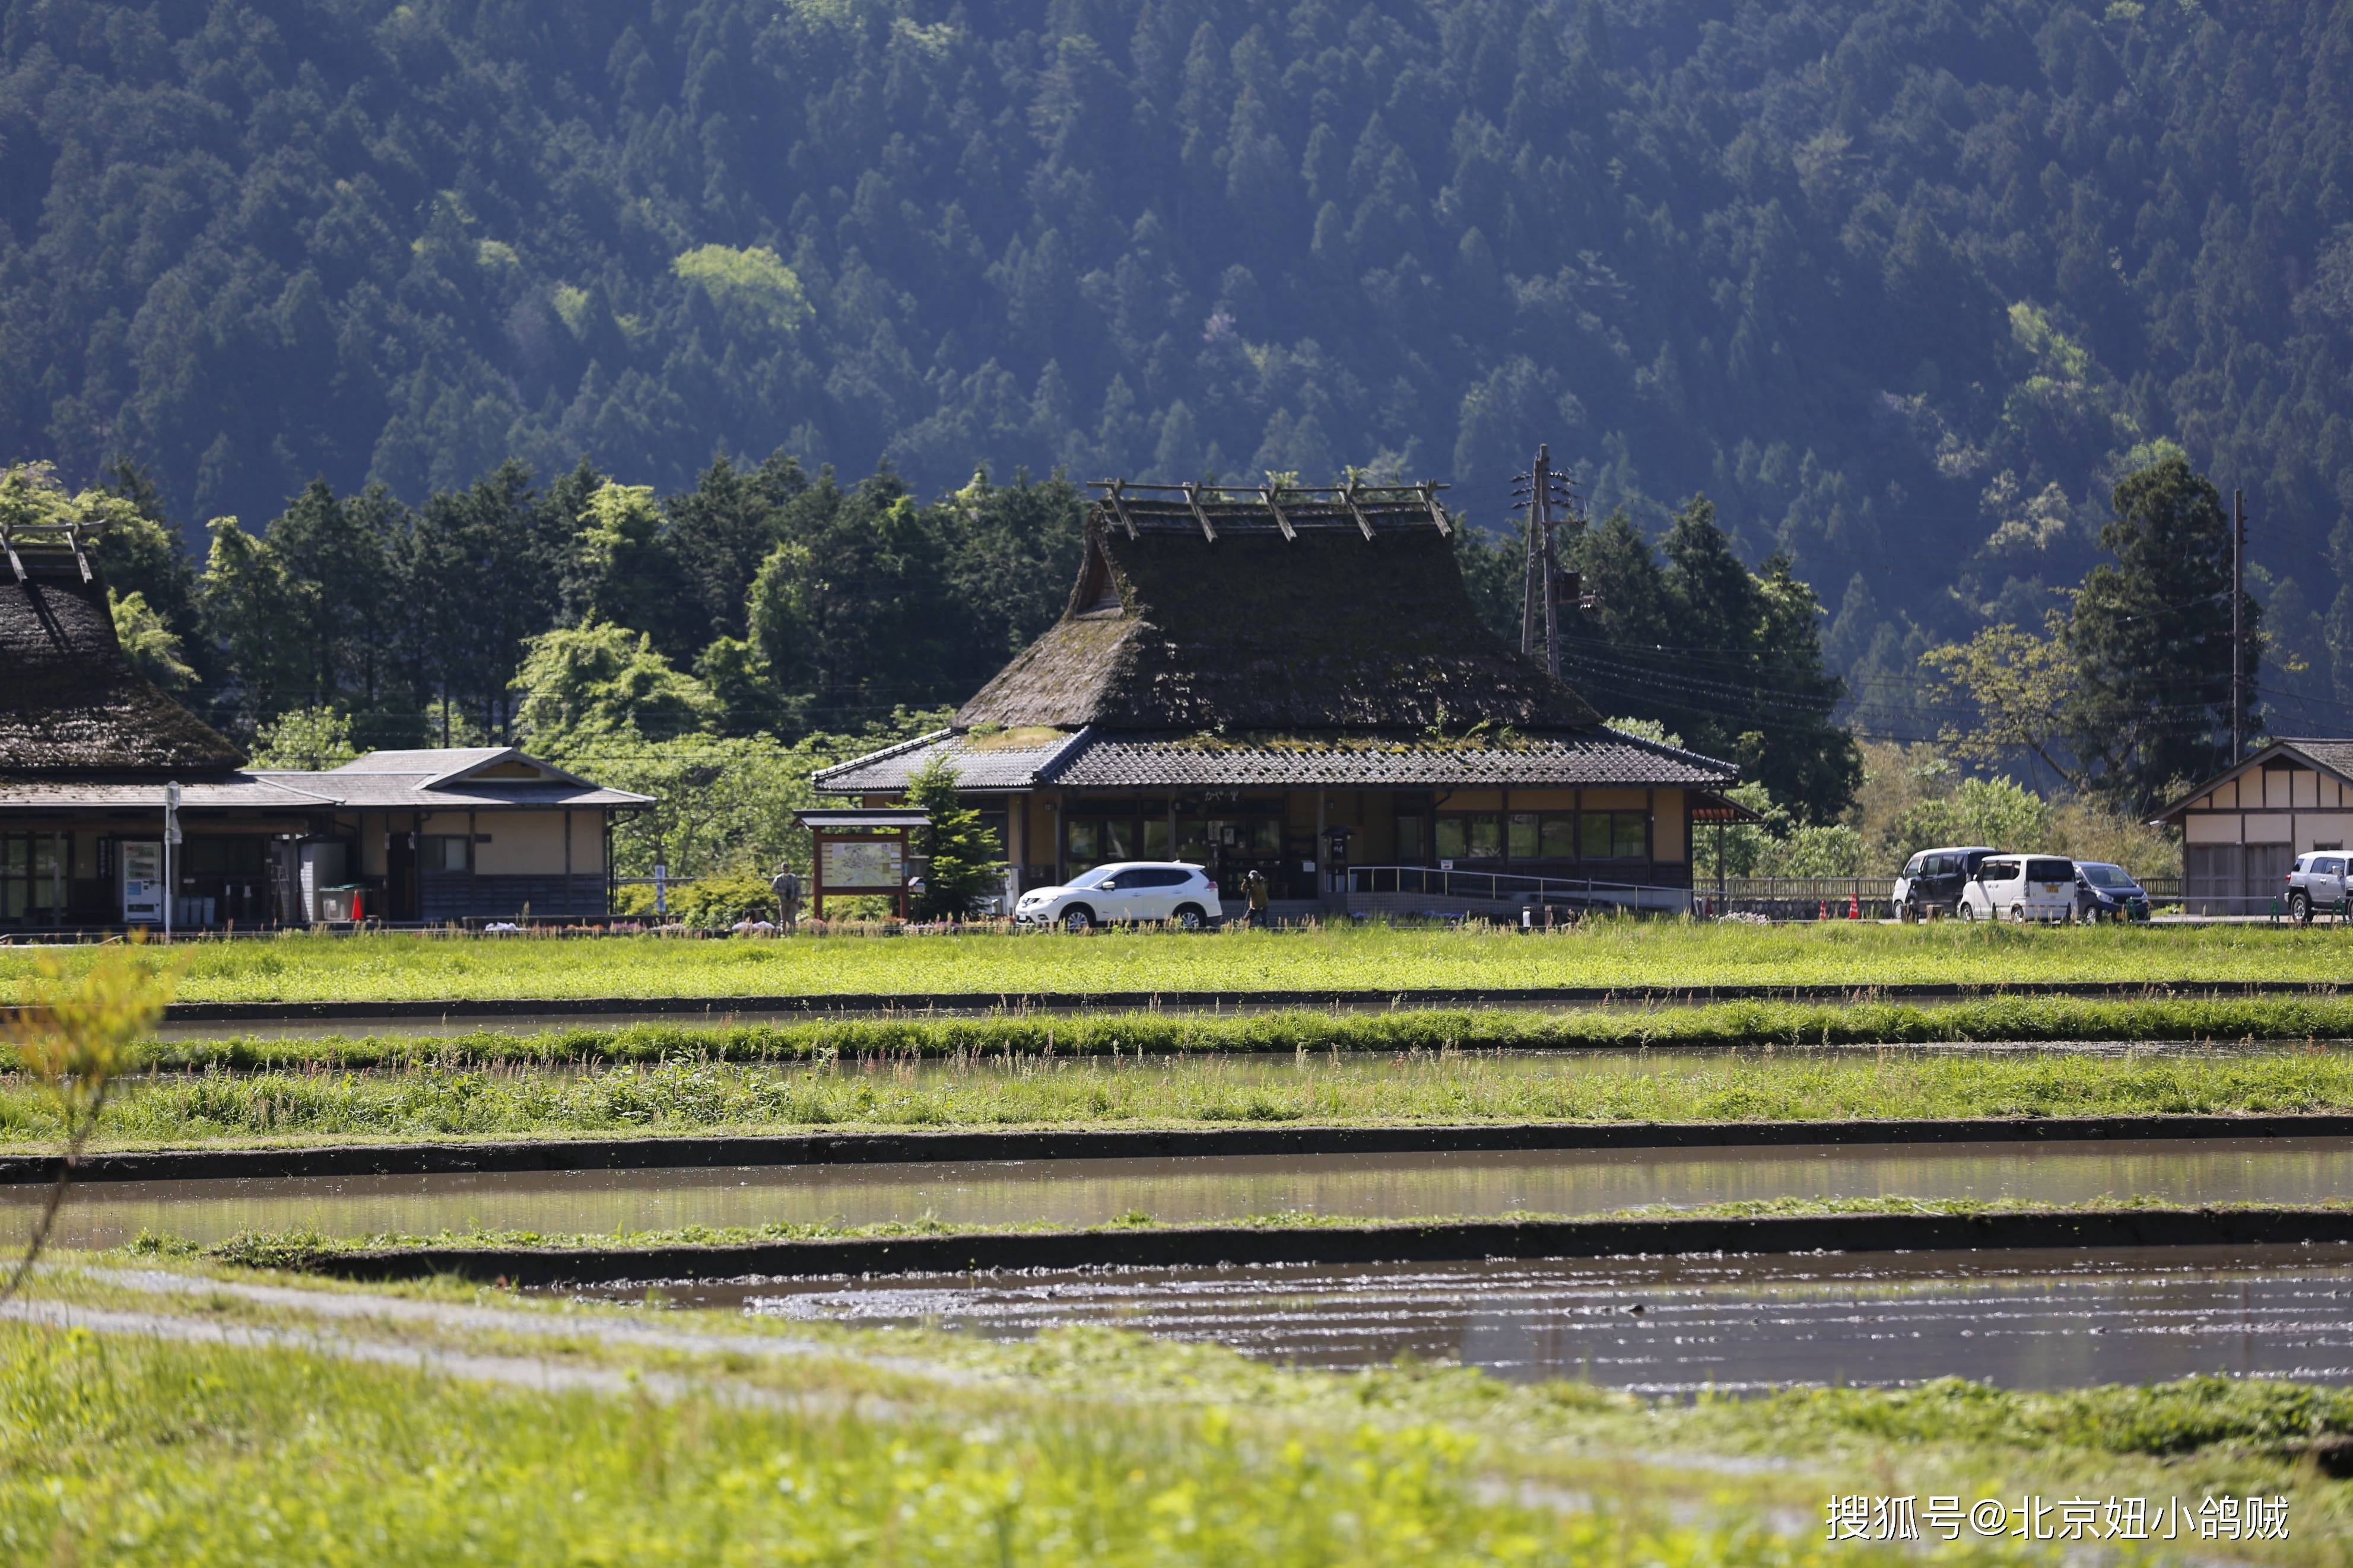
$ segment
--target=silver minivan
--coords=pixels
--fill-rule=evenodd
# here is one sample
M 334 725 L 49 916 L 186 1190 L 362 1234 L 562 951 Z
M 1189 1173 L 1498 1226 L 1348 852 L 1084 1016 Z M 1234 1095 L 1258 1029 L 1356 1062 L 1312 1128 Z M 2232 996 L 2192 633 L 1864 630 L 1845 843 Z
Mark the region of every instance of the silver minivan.
M 2073 860 L 2052 856 L 2004 854 L 1986 858 L 1963 890 L 1957 912 L 1964 921 L 2007 918 L 2020 924 L 2035 920 L 2066 923 L 2075 918 L 2078 886 Z

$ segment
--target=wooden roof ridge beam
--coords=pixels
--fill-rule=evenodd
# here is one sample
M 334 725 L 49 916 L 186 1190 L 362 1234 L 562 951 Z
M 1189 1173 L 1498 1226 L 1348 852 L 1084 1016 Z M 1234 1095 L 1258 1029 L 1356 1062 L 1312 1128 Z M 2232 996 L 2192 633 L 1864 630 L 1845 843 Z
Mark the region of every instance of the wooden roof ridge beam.
M 1207 541 L 1215 542 L 1218 536 L 1200 503 L 1199 493 L 1202 487 L 1198 481 L 1189 481 L 1182 487 L 1186 500 L 1194 518 L 1199 525 Z
M 1366 541 L 1372 541 L 1375 537 L 1375 530 L 1358 505 L 1356 498 L 1357 481 L 1352 478 L 1341 490 L 1341 499 Z
M 1259 492 L 1284 538 L 1288 541 L 1295 541 L 1298 536 L 1277 501 L 1274 488 L 1271 484 L 1260 487 Z
M 1442 487 L 1432 481 L 1425 479 L 1415 487 L 1419 492 L 1432 521 L 1442 537 L 1451 538 L 1452 531 L 1442 507 L 1437 499 L 1436 491 Z
M 1128 482 L 1124 478 L 1115 478 L 1100 483 L 1105 489 L 1113 512 L 1132 541 L 1138 536 L 1137 530 L 1124 503 L 1123 492 Z
M 18 584 L 28 581 L 28 575 L 17 553 L 11 530 L 0 524 L 0 548 L 5 548 L 9 564 Z

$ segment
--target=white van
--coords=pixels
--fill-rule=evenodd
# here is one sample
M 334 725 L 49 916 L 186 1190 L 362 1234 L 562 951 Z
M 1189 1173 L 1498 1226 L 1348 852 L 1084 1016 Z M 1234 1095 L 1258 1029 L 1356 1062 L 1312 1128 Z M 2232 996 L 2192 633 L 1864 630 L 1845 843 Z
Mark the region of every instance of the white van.
M 2075 915 L 2078 889 L 2073 861 L 2058 857 L 2005 854 L 1986 858 L 1963 890 L 1957 911 L 1963 921 L 2006 918 L 2021 923 L 2030 921 L 2072 921 Z

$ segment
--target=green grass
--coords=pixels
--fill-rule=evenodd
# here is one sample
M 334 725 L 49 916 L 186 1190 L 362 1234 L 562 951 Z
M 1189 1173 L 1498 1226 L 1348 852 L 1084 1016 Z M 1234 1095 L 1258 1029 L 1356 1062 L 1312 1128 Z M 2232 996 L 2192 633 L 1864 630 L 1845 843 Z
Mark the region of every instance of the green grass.
M 1548 1060 L 1435 1052 L 1393 1058 L 1300 1053 L 1288 1059 L 991 1058 L 923 1068 L 905 1062 L 865 1070 L 683 1060 L 569 1071 L 420 1066 L 369 1074 L 326 1070 L 169 1075 L 126 1086 L 108 1108 L 98 1142 L 114 1147 L 194 1146 L 227 1142 L 1020 1127 L 1140 1127 L 1514 1121 L 1716 1121 L 2316 1111 L 2353 1110 L 2353 1053 L 2305 1047 L 2217 1056 L 1814 1052 L 1662 1053 Z M 19 1079 L 0 1086 L 0 1147 L 38 1148 L 58 1131 L 47 1098 Z
M 0 1560 L 185 1564 L 832 1563 L 1256 1564 L 1554 1563 L 1650 1568 L 1894 1563 L 1867 1544 L 1820 1545 L 1821 1500 L 1831 1490 L 1989 1497 L 2288 1495 L 2291 1540 L 2222 1548 L 2253 1562 L 2335 1563 L 2344 1552 L 2348 1487 L 2319 1477 L 2302 1458 L 2314 1441 L 2353 1431 L 2353 1391 L 2207 1377 L 2155 1386 L 2021 1394 L 1947 1379 L 1906 1390 L 1814 1389 L 1747 1399 L 1651 1400 L 1571 1383 L 1515 1386 L 1460 1367 L 1408 1363 L 1343 1374 L 1294 1370 L 1094 1327 L 1013 1342 L 675 1311 L 660 1321 L 680 1329 L 801 1339 L 955 1375 L 957 1384 L 864 1373 L 826 1355 L 773 1358 L 652 1352 L 598 1341 L 589 1330 L 618 1310 L 564 1307 L 438 1282 L 398 1293 L 563 1315 L 581 1331 L 560 1351 L 566 1365 L 727 1382 L 805 1401 L 799 1408 L 758 1411 L 707 1394 L 676 1401 L 491 1386 L 288 1349 L 231 1349 L 0 1326 Z M 484 1329 L 422 1333 L 379 1321 L 364 1331 L 387 1342 L 509 1353 L 543 1344 Z M 181 1310 L 223 1326 L 288 1327 L 299 1315 L 216 1293 Z M 92 1305 L 154 1310 L 157 1300 L 58 1277 L 41 1288 Z M 1968 1540 L 1937 1555 L 1975 1561 L 2052 1561 L 2054 1552 Z M 1590 1497 L 1599 1511 L 1556 1513 L 1514 1500 Z M 2177 1562 L 2217 1550 L 2184 1542 Z
M 1869 985 L 1914 982 L 2218 981 L 2337 982 L 2344 974 L 2353 936 L 2332 930 L 2236 926 L 2025 929 L 1941 923 L 1910 928 L 1837 921 L 1772 928 L 1602 919 L 1567 933 L 1533 938 L 1494 930 L 1337 928 L 1184 938 L 1166 933 L 903 938 L 831 936 L 776 941 L 453 939 L 400 935 L 203 942 L 193 945 L 179 994 L 187 1001 L 438 1000 L 524 997 L 726 997 L 861 993 L 1045 993 L 1603 986 L 1639 989 L 1721 984 Z M 0 1000 L 15 999 L 31 971 L 31 955 L 0 951 Z
M 143 1231 L 128 1250 L 142 1257 L 200 1257 L 240 1268 L 302 1271 L 338 1255 L 448 1249 L 521 1250 L 563 1253 L 836 1240 L 879 1240 L 931 1237 L 1094 1235 L 1107 1238 L 1107 1253 L 1116 1253 L 1116 1237 L 1141 1230 L 1199 1228 L 1274 1230 L 1381 1228 L 1410 1231 L 1459 1224 L 1593 1224 L 1629 1220 L 1801 1217 L 1852 1215 L 1971 1216 L 2030 1213 L 2179 1212 L 2185 1205 L 2134 1195 L 2060 1202 L 2012 1199 L 1926 1199 L 1888 1195 L 1830 1199 L 1786 1196 L 1672 1207 L 1657 1205 L 1569 1215 L 1518 1210 L 1469 1216 L 1436 1215 L 1379 1219 L 1305 1210 L 1288 1210 L 1220 1219 L 1208 1226 L 1164 1226 L 1154 1215 L 1135 1211 L 1102 1226 L 1073 1226 L 1049 1222 L 955 1223 L 931 1218 L 863 1224 L 792 1223 L 583 1233 L 477 1228 L 424 1234 L 396 1232 L 330 1237 L 312 1230 L 244 1231 L 203 1247 L 171 1236 Z M 2264 1211 L 2289 1205 L 2235 1202 L 2198 1205 L 2211 1211 Z M 2341 1208 L 2353 1205 L 2348 1199 L 2294 1207 Z
M 855 1018 L 783 1024 L 647 1024 L 563 1027 L 521 1034 L 489 1027 L 449 1036 L 375 1035 L 284 1038 L 238 1036 L 145 1042 L 135 1056 L 144 1068 L 173 1071 L 654 1063 L 675 1060 L 777 1063 L 945 1058 L 1293 1053 L 1787 1047 L 1996 1043 L 2318 1041 L 2353 1038 L 2353 997 L 2295 996 L 2106 1000 L 2010 995 L 1936 1005 L 1744 1002 L 1619 1010 L 1415 1009 L 1383 1013 L 1283 1012 L 1246 1015 L 1136 1012 L 1017 1016 Z M 0 1069 L 14 1064 L 13 1052 L 0 1043 Z
M 1567 1526 L 1521 1507 L 1476 1501 L 1462 1474 L 1471 1447 L 1442 1428 L 1271 1442 L 1228 1419 L 1100 1421 L 1042 1414 L 966 1426 L 952 1409 L 891 1419 L 745 1412 L 703 1397 L 674 1406 L 586 1394 L 540 1394 L 308 1356 L 121 1342 L 0 1329 L 0 1556 L 11 1562 L 211 1564 L 738 1563 L 1384 1563 L 1772 1561 L 1785 1554 L 1763 1547 L 1733 1552 L 1593 1521 Z

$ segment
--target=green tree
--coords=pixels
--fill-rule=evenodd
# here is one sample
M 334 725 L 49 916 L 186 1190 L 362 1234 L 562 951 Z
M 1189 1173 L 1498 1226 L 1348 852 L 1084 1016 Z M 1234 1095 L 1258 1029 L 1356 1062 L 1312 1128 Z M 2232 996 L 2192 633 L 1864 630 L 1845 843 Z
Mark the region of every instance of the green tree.
M 204 619 L 208 635 L 221 651 L 233 700 L 248 732 L 309 694 L 309 668 L 303 658 L 311 623 L 317 614 L 316 591 L 290 578 L 266 541 L 248 533 L 234 518 L 217 518 L 208 524 L 211 546 L 201 585 Z
M 513 683 L 519 696 L 516 723 L 531 742 L 552 752 L 565 749 L 591 737 L 626 731 L 641 742 L 661 743 L 702 731 L 715 714 L 717 705 L 700 682 L 672 668 L 654 648 L 649 635 L 607 622 L 593 622 L 580 627 L 559 627 L 527 639 L 525 658 Z
M 707 641 L 709 624 L 689 585 L 652 488 L 607 481 L 587 496 L 563 587 L 566 614 L 580 626 L 607 621 L 646 632 L 666 658 L 688 658 Z
M 1894 824 L 1884 850 L 1892 863 L 1900 864 L 1920 849 L 1953 845 L 1981 845 L 2029 852 L 2047 848 L 2053 819 L 2052 804 L 2008 777 L 1988 779 L 1972 777 L 1965 780 L 1948 795 L 1918 802 L 1905 812 Z
M 353 740 L 353 726 L 351 715 L 327 706 L 290 708 L 259 725 L 250 756 L 251 766 L 310 772 L 326 772 L 353 760 L 361 753 Z
M 920 836 L 922 852 L 927 858 L 923 871 L 924 889 L 916 901 L 915 913 L 923 919 L 963 919 L 974 913 L 982 900 L 1000 888 L 1005 868 L 1000 846 L 982 824 L 978 813 L 960 802 L 956 771 L 945 757 L 935 757 L 911 775 L 906 795 L 907 804 L 928 814 L 931 821 Z
M 2077 666 L 2077 688 L 2067 708 L 2068 735 L 2090 788 L 2131 810 L 2154 805 L 2176 783 L 2204 777 L 2227 763 L 2232 722 L 2232 523 L 2215 487 L 2176 449 L 2126 478 L 2113 491 L 2114 519 L 2102 529 L 2101 545 L 2116 558 L 2090 571 L 2066 626 L 2065 643 Z M 2255 648 L 2262 611 L 2250 596 L 2242 605 L 2247 632 L 2243 724 L 2250 737 L 2256 732 Z
M 1967 722 L 1948 721 L 1940 725 L 1940 741 L 1955 756 L 1974 763 L 1998 766 L 2025 752 L 2072 787 L 2082 784 L 2073 755 L 2067 750 L 2067 729 L 2080 689 L 2079 669 L 2067 642 L 2066 615 L 2055 608 L 2047 614 L 2044 633 L 2038 637 L 2010 623 L 1986 628 L 1964 644 L 1944 644 L 1923 654 L 1920 663 L 1937 676 L 1923 691 L 1929 704 L 1964 704 L 1975 716 Z
M 111 587 L 108 591 L 111 616 L 119 645 L 133 666 L 158 686 L 168 690 L 184 690 L 196 680 L 195 671 L 182 660 L 182 639 L 170 630 L 140 593 L 119 595 Z

